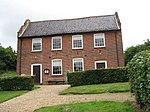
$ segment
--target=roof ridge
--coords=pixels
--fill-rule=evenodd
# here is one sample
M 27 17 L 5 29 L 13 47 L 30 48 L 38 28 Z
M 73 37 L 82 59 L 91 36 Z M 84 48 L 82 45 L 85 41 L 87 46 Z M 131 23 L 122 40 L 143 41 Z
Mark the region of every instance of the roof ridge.
M 76 18 L 64 19 L 50 20 L 37 21 L 29 22 L 32 23 L 44 22 L 57 21 L 62 21 L 75 20 L 86 19 L 91 18 L 104 17 L 111 16 L 115 16 L 115 14 L 111 14 L 113 15 L 106 15 L 94 16 L 90 16 L 86 17 Z

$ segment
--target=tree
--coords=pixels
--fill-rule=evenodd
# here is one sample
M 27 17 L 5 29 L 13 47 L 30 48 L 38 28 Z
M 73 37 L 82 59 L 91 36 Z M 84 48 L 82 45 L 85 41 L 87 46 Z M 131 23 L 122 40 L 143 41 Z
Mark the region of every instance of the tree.
M 8 70 L 15 70 L 16 68 L 16 57 L 17 59 L 16 54 L 13 50 L 11 46 L 10 46 L 6 48 L 5 48 L 0 45 L 0 73 L 4 72 Z
M 150 50 L 150 41 L 148 38 L 146 42 L 143 43 L 145 44 L 138 45 L 134 47 L 135 46 L 132 46 L 126 49 L 124 54 L 125 64 L 126 66 L 127 64 L 133 57 L 133 56 L 139 52 L 146 50 Z

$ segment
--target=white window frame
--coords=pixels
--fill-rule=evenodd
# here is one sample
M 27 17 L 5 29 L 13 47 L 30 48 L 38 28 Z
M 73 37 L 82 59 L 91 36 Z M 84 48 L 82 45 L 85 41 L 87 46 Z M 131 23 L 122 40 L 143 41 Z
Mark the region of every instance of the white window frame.
M 63 71 L 62 70 L 62 59 L 53 59 L 52 62 L 52 75 L 62 75 Z M 56 60 L 60 60 L 61 62 L 61 74 L 53 74 L 53 61 L 55 61 Z
M 31 64 L 31 76 L 34 76 L 33 71 L 33 66 L 40 65 L 40 83 L 42 83 L 42 64 Z
M 72 35 L 72 49 L 83 49 L 83 35 Z M 77 37 L 75 36 L 80 36 L 81 38 L 82 43 L 82 47 L 74 47 L 73 42 L 75 39 L 73 39 Z
M 105 63 L 105 68 L 107 68 L 107 61 L 103 60 L 104 61 L 100 60 L 102 61 L 95 61 L 95 69 L 97 69 L 97 68 L 96 64 L 99 63 Z
M 97 33 L 95 34 L 94 35 L 94 48 L 106 47 L 105 44 L 105 34 L 103 33 Z M 96 35 L 100 35 L 99 34 L 104 36 L 102 37 L 104 41 L 104 46 L 97 46 L 95 45 L 95 41 Z
M 73 72 L 77 72 L 75 71 L 74 70 L 74 63 L 76 59 L 81 59 L 83 64 L 83 68 L 82 66 L 83 70 L 81 71 L 84 71 L 84 59 L 82 58 L 73 58 L 72 63 L 73 61 Z
M 52 46 L 52 50 L 62 50 L 62 36 L 54 36 L 56 37 L 52 37 L 52 43 L 51 41 Z M 53 40 L 55 39 L 61 39 L 61 48 L 57 49 L 53 49 Z
M 32 38 L 32 52 L 35 52 L 42 51 L 42 38 Z M 41 47 L 41 49 L 39 50 L 33 50 L 33 42 L 34 44 L 36 40 L 37 40 L 40 39 Z

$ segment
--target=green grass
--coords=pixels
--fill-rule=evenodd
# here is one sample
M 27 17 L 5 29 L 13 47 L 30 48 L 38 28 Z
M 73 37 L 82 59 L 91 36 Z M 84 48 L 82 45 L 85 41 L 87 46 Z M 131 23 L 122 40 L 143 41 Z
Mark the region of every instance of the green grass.
M 0 103 L 4 102 L 8 100 L 21 95 L 28 92 L 28 90 L 24 90 L 20 91 L 0 91 Z
M 8 71 L 2 74 L 0 74 L 0 77 L 11 77 L 16 76 L 16 71 Z
M 43 107 L 34 111 L 35 112 L 137 112 L 131 107 L 131 103 L 129 102 L 121 102 L 105 101 L 99 101 L 97 102 L 91 102 L 85 103 L 69 104 L 59 105 L 57 106 Z
M 0 91 L 0 103 L 4 102 L 11 99 L 26 93 L 30 91 L 28 90 L 22 90 L 18 91 Z M 41 87 L 35 86 L 34 85 L 33 90 L 40 88 Z
M 113 93 L 122 92 L 126 92 L 130 91 L 130 87 L 128 82 L 124 82 L 122 83 L 117 83 L 103 84 L 89 85 L 81 86 L 71 87 L 59 93 L 60 95 L 71 94 L 93 94 L 108 93 Z

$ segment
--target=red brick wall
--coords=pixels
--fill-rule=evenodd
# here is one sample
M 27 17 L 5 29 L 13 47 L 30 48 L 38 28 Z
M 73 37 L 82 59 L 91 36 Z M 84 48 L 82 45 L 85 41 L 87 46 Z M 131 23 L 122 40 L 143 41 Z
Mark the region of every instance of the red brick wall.
M 52 77 L 63 77 L 61 76 L 52 76 L 52 71 L 51 60 L 54 59 L 62 59 L 63 71 L 63 72 L 66 71 L 72 72 L 73 70 L 72 63 L 72 59 L 75 58 L 84 58 L 84 69 L 86 70 L 95 68 L 95 61 L 104 60 L 108 61 L 107 62 L 107 67 L 113 67 L 124 66 L 123 50 L 122 43 L 122 38 L 120 30 L 115 32 L 105 32 L 105 41 L 106 47 L 102 48 L 94 48 L 94 33 L 84 33 L 83 36 L 83 49 L 81 50 L 77 50 L 73 49 L 72 51 L 72 35 L 70 34 L 62 35 L 62 50 L 60 51 L 52 51 L 51 48 L 51 36 L 43 37 L 42 38 L 42 51 L 40 52 L 32 52 L 32 38 L 23 38 L 22 41 L 22 47 L 21 66 L 21 74 L 26 74 L 30 75 L 31 73 L 31 64 L 42 64 L 42 74 L 43 82 L 49 78 Z M 19 74 L 20 64 L 20 48 L 21 44 L 20 39 L 22 38 L 18 38 L 18 48 L 17 67 L 17 74 Z M 44 69 L 46 68 L 50 69 L 50 71 L 49 75 L 44 75 Z M 118 56 L 117 58 L 117 54 L 118 52 Z

